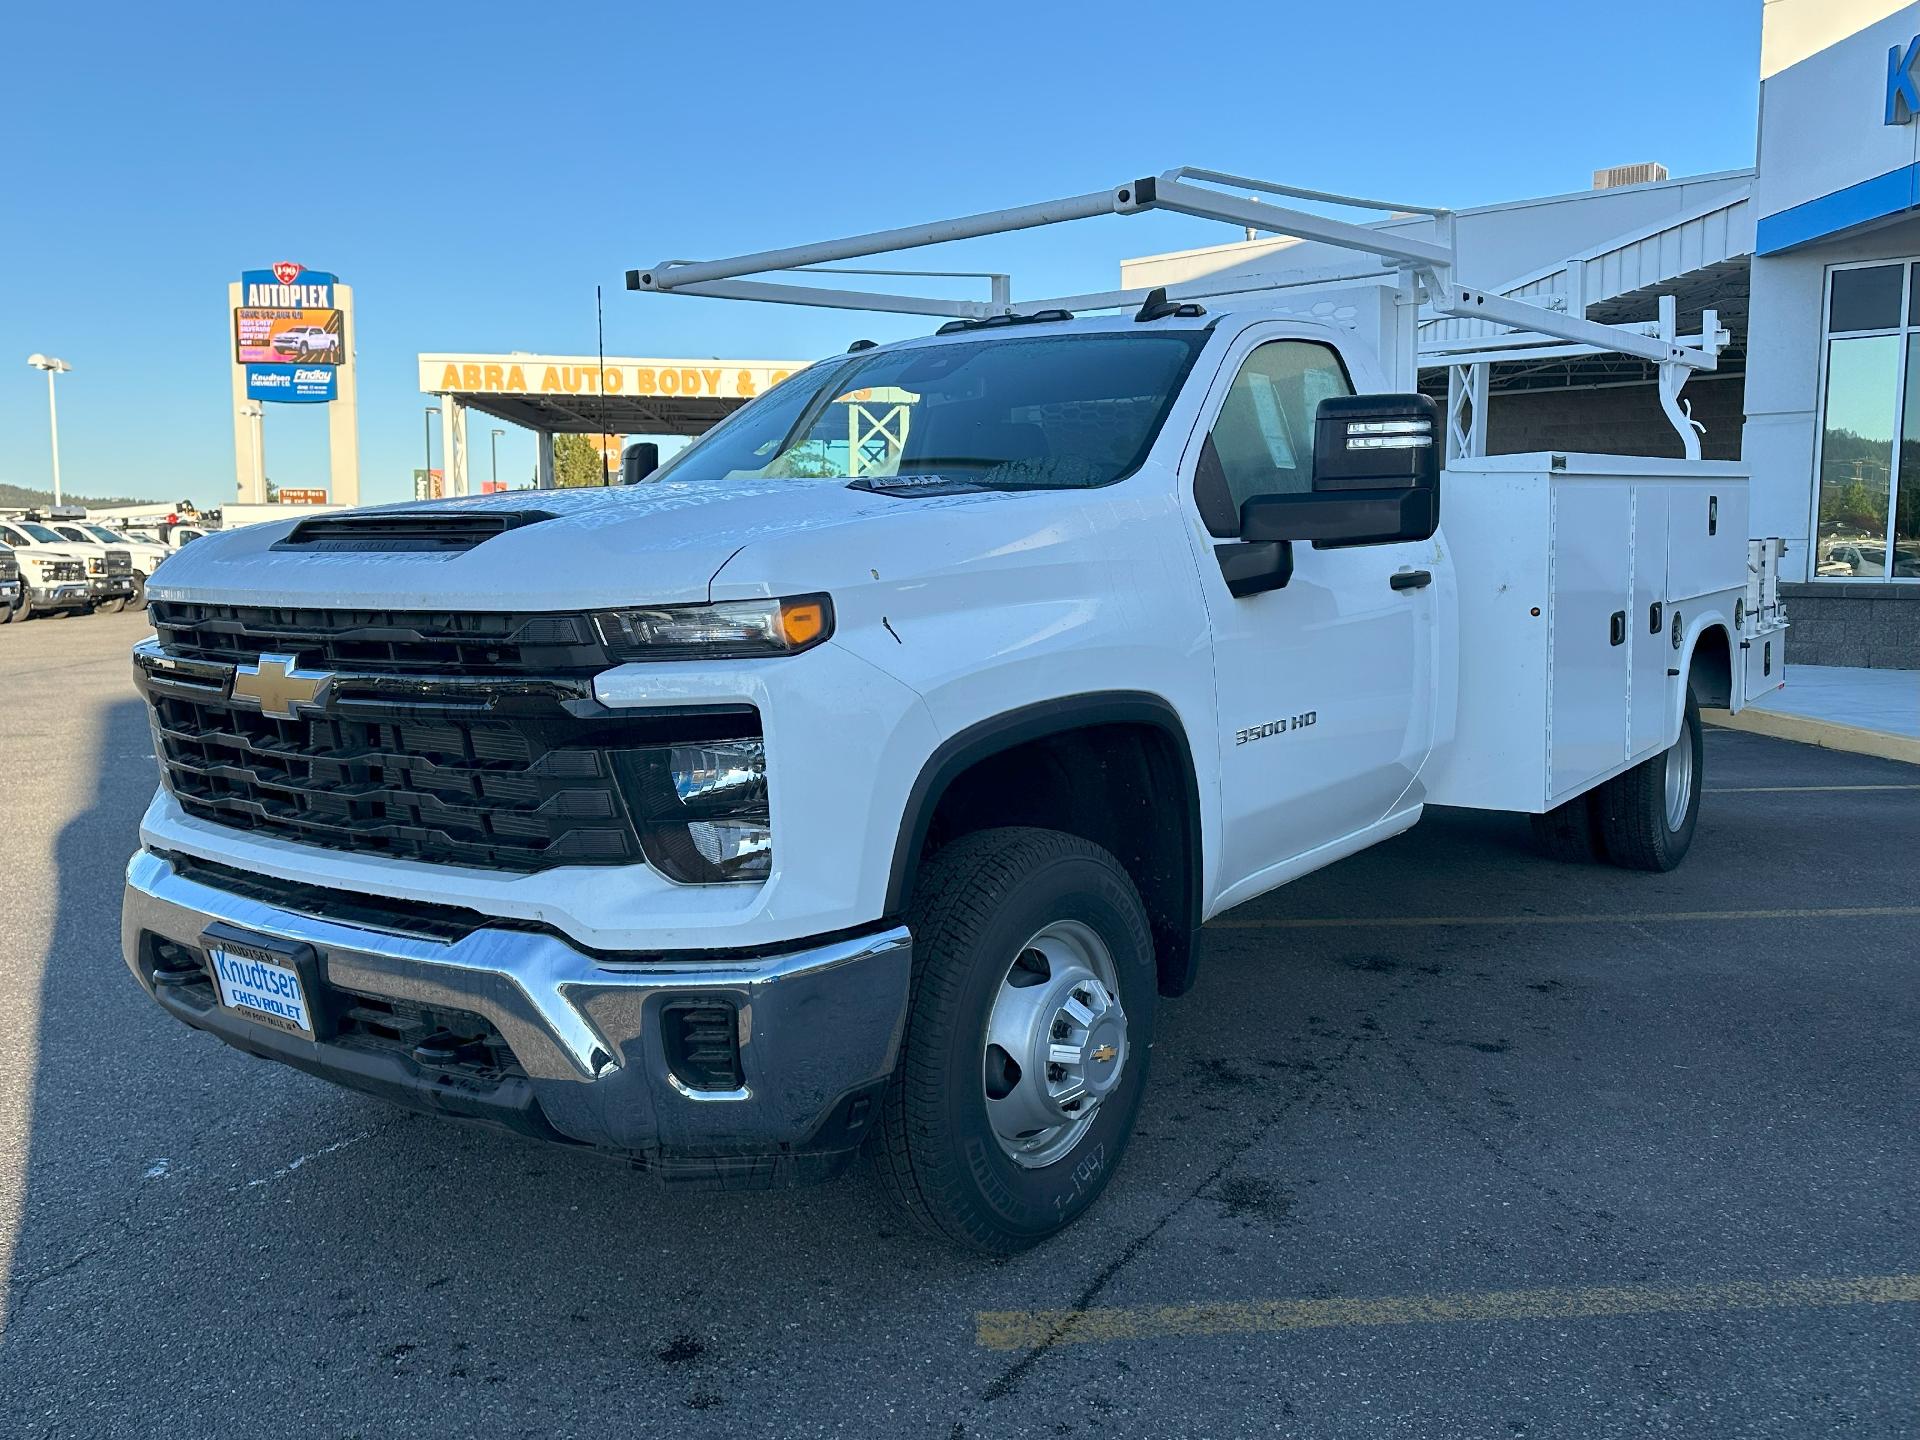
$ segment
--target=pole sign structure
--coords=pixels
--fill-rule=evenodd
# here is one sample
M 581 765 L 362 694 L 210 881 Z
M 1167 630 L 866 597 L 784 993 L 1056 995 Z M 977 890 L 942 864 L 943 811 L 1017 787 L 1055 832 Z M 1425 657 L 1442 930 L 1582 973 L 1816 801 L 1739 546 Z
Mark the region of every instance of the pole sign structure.
M 264 502 L 266 486 L 261 404 L 323 404 L 329 406 L 329 449 L 333 499 L 342 504 L 358 504 L 356 399 L 350 329 L 352 293 L 335 275 L 283 260 L 267 268 L 246 270 L 229 286 L 236 435 L 237 491 L 241 502 Z

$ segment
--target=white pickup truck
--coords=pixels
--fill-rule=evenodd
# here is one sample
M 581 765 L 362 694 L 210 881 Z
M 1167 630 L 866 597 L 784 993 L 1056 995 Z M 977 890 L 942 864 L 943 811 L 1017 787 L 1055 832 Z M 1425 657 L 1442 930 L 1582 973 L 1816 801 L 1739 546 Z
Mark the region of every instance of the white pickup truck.
M 1551 849 L 1644 870 L 1676 866 L 1694 839 L 1702 779 L 1700 706 L 1740 707 L 1784 672 L 1784 620 L 1765 573 L 1772 545 L 1748 546 L 1746 480 L 1734 465 L 1576 454 L 1474 457 L 1413 383 L 1412 304 L 1456 305 L 1442 261 L 1390 252 L 1398 271 L 1331 304 L 1287 294 L 1080 296 L 1092 319 L 996 296 L 971 314 L 890 296 L 884 306 L 953 317 L 937 334 L 822 360 L 735 414 L 637 486 L 422 503 L 245 527 L 183 550 L 150 583 L 155 634 L 134 652 L 163 773 L 129 870 L 122 938 L 131 972 L 171 1014 L 238 1047 L 404 1103 L 606 1153 L 669 1179 L 763 1185 L 828 1173 L 864 1148 L 886 1188 L 934 1234 L 990 1252 L 1031 1246 L 1079 1216 L 1119 1165 L 1146 1082 L 1159 1002 L 1194 985 L 1206 920 L 1409 827 L 1434 803 L 1531 813 Z M 720 293 L 787 288 L 725 277 L 953 238 L 945 225 L 635 276 L 635 288 Z M 1698 345 L 1541 313 L 1548 334 L 1650 354 L 1663 377 L 1714 363 L 1714 326 Z M 1096 193 L 1109 214 L 1172 198 L 1211 215 L 1193 171 Z M 1215 218 L 1320 236 L 1333 221 L 1223 195 Z M 1034 223 L 1028 209 L 968 220 L 977 235 Z

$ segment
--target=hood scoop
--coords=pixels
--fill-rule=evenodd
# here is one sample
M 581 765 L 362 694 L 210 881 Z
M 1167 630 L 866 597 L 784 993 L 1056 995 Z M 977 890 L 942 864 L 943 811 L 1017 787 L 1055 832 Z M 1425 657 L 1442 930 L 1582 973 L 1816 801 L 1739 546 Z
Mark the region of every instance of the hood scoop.
M 461 554 L 506 531 L 556 518 L 550 512 L 539 510 L 489 510 L 482 512 L 418 512 L 399 514 L 332 515 L 301 521 L 287 536 L 272 546 L 273 551 L 315 553 L 335 552 Z

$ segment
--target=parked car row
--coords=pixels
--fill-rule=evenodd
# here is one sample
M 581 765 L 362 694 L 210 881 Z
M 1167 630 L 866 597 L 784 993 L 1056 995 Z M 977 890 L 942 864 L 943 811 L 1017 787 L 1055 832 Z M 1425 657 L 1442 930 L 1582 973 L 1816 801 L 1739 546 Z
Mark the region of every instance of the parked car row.
M 118 611 L 144 606 L 148 578 L 166 558 L 205 531 L 193 526 L 168 525 L 151 532 L 124 532 L 90 521 L 79 507 L 57 507 L 50 512 L 31 511 L 0 517 L 0 625 L 39 616 Z

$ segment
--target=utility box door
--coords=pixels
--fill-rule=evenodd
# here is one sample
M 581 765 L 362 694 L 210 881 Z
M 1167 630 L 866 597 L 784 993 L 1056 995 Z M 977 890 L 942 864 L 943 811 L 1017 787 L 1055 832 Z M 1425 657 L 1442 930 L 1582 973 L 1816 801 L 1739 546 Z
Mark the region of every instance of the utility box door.
M 1549 799 L 1557 802 L 1618 767 L 1626 759 L 1630 725 L 1623 700 L 1629 694 L 1632 632 L 1633 486 L 1626 480 L 1568 477 L 1552 484 L 1552 572 L 1550 588 Z
M 1667 675 L 1679 658 L 1670 643 L 1671 614 L 1668 599 L 1668 528 L 1671 488 L 1655 480 L 1634 485 L 1633 510 L 1632 595 L 1629 611 L 1629 647 L 1631 651 L 1630 728 L 1630 756 L 1637 757 L 1665 748 L 1672 707 L 1670 697 L 1681 680 Z

